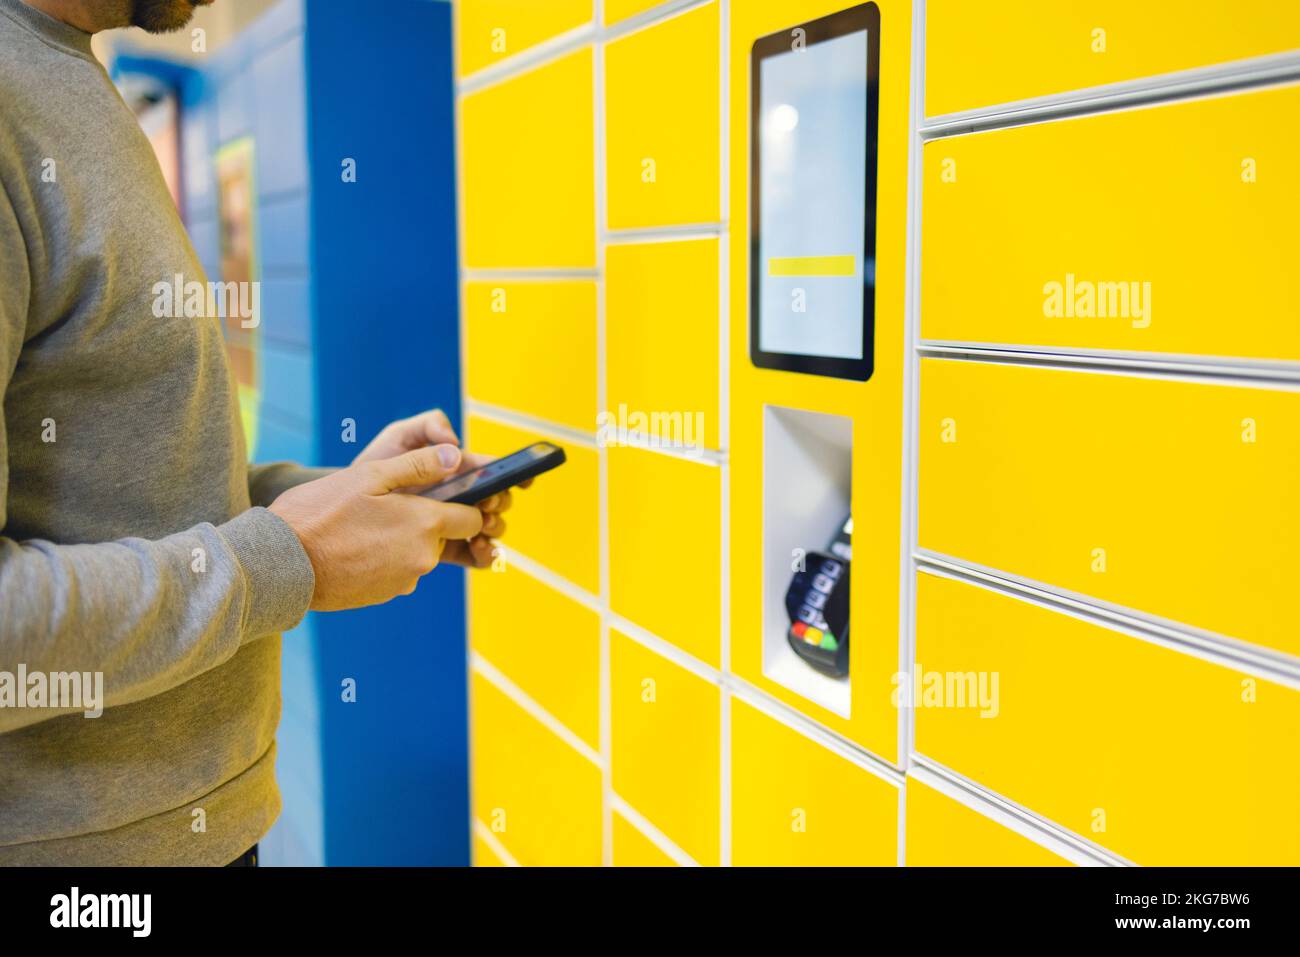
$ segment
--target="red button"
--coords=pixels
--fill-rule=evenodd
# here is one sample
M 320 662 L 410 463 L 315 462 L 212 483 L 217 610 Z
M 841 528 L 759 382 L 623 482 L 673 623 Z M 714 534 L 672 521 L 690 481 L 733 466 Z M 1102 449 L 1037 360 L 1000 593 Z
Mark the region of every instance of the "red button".
M 799 621 L 794 624 L 793 629 L 794 636 L 801 638 L 803 637 L 807 627 L 806 623 Z

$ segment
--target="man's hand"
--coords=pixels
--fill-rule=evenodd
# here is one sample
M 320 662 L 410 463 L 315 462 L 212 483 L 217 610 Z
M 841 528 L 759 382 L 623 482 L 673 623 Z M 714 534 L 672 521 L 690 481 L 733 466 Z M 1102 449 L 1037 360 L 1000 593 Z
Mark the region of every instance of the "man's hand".
M 448 444 L 459 446 L 460 442 L 446 415 L 440 410 L 434 409 L 409 418 L 389 423 L 355 458 L 352 464 L 388 459 L 407 452 L 433 445 Z
M 448 541 L 443 553 L 443 561 L 472 568 L 488 568 L 492 563 L 495 546 L 492 540 L 502 538 L 506 529 L 506 524 L 501 514 L 510 508 L 512 501 L 511 491 L 507 490 L 479 503 L 475 506 L 483 516 L 482 533 L 469 540 Z M 481 464 L 491 461 L 491 457 L 468 455 L 464 458 L 476 460 Z
M 484 512 L 476 507 L 443 503 L 396 490 L 433 485 L 457 473 L 463 456 L 453 444 L 415 449 L 389 458 L 363 462 L 284 492 L 269 507 L 296 533 L 313 565 L 316 580 L 311 609 L 325 611 L 375 605 L 414 591 L 419 579 L 437 566 L 449 541 L 463 546 L 485 529 Z
M 459 440 L 446 415 L 440 410 L 435 409 L 389 424 L 354 459 L 353 465 L 383 460 L 431 445 L 448 444 L 459 445 Z M 476 505 L 483 515 L 482 533 L 469 540 L 448 540 L 442 555 L 443 561 L 474 568 L 485 568 L 491 565 L 494 545 L 491 539 L 502 537 L 506 527 L 502 514 L 511 507 L 512 497 L 509 490 Z M 493 457 L 465 452 L 460 466 L 446 477 L 472 470 L 493 461 Z M 525 489 L 531 485 L 530 479 L 518 486 Z M 427 486 L 413 487 L 407 491 L 420 491 Z

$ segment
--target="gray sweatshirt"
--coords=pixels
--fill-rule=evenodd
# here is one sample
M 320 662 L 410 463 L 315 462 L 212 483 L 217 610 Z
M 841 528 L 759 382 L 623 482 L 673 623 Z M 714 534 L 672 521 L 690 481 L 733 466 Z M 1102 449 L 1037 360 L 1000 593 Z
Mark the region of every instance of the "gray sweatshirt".
M 279 697 L 280 637 L 303 618 L 315 587 L 311 563 L 290 527 L 264 508 L 281 490 L 317 474 L 285 464 L 249 469 L 218 319 L 155 318 L 153 288 L 177 275 L 207 283 L 146 138 L 91 51 L 90 37 L 15 0 L 0 0 L 0 560 L 0 864 L 225 864 L 263 837 L 280 810 L 273 768 Z M 31 682 L 74 672 L 103 675 L 104 711 L 86 718 L 84 708 L 40 706 Z M 13 695 L 20 674 L 28 693 Z

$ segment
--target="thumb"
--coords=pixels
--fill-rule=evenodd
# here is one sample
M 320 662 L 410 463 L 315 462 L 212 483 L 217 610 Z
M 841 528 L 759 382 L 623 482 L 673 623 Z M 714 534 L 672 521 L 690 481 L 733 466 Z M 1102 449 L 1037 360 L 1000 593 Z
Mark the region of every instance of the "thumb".
M 407 487 L 423 487 L 433 485 L 455 474 L 461 462 L 461 452 L 456 446 L 448 444 L 416 449 L 394 457 L 372 462 L 375 491 L 384 493 Z

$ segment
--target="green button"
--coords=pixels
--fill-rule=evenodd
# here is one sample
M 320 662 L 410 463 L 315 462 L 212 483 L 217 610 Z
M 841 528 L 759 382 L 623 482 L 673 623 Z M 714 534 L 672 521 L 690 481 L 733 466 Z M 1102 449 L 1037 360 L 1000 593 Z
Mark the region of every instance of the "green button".
M 836 651 L 838 647 L 838 643 L 832 634 L 828 632 L 824 634 L 819 647 L 829 651 Z

